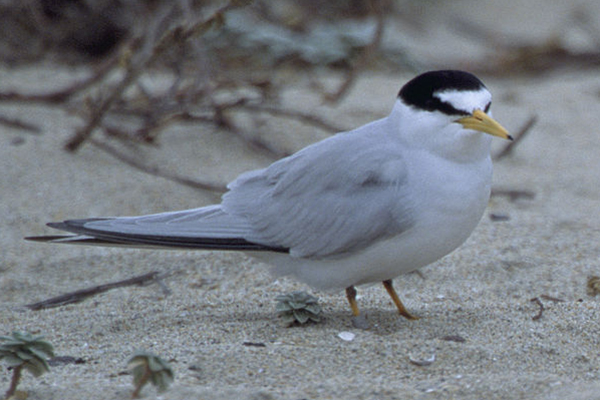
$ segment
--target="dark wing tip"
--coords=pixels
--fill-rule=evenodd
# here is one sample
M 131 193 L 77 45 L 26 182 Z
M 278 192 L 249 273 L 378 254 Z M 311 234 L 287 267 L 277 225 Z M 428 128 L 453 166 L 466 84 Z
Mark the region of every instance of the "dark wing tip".
M 64 239 L 72 237 L 74 236 L 69 235 L 58 235 L 50 236 L 52 235 L 49 235 L 45 236 L 33 236 L 25 237 L 24 240 L 36 242 L 52 242 L 52 241 Z
M 49 227 L 56 229 L 63 230 L 63 227 L 66 226 L 65 222 L 50 222 L 46 224 Z
M 67 220 L 59 222 L 52 222 L 45 224 L 52 228 L 69 232 L 79 234 L 89 234 L 89 230 L 85 228 L 85 224 L 91 222 L 112 219 L 110 218 L 90 218 L 86 219 L 79 219 Z
M 248 241 L 242 238 L 184 237 L 173 237 L 154 234 L 145 234 L 145 235 L 129 233 L 104 231 L 86 228 L 86 224 L 93 221 L 108 220 L 113 218 L 92 218 L 88 219 L 78 219 L 47 223 L 48 227 L 76 234 L 74 235 L 63 235 L 31 236 L 23 239 L 36 242 L 55 242 L 75 244 L 86 244 L 95 245 L 167 248 L 217 250 L 262 251 L 267 251 L 288 253 L 289 249 L 285 247 L 265 245 Z

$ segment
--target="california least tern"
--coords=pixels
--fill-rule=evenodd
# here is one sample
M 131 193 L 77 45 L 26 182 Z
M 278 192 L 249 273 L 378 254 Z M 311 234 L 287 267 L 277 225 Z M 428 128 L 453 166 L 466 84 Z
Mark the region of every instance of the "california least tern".
M 490 152 L 491 136 L 512 140 L 506 130 L 490 116 L 491 94 L 477 77 L 464 71 L 445 70 L 428 72 L 414 78 L 403 86 L 389 116 L 350 131 L 338 134 L 307 147 L 262 169 L 244 173 L 231 183 L 220 204 L 187 210 L 139 216 L 80 219 L 49 223 L 50 227 L 69 232 L 77 235 L 31 237 L 26 239 L 45 242 L 150 248 L 166 248 L 243 251 L 271 265 L 277 275 L 291 275 L 317 289 L 345 289 L 354 316 L 360 315 L 354 286 L 381 281 L 402 316 L 415 319 L 405 308 L 392 285 L 392 279 L 430 264 L 456 249 L 469 237 L 483 215 L 490 195 L 492 172 Z

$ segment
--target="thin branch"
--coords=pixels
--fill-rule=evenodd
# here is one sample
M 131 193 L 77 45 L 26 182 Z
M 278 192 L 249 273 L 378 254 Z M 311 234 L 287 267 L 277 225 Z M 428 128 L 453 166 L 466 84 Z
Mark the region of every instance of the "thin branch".
M 290 155 L 290 152 L 278 150 L 268 142 L 256 137 L 252 136 L 244 130 L 239 128 L 225 115 L 225 111 L 235 109 L 241 109 L 245 111 L 249 111 L 264 112 L 272 115 L 276 115 L 291 118 L 319 128 L 325 130 L 335 133 L 343 131 L 343 129 L 332 125 L 318 117 L 305 113 L 257 104 L 250 104 L 247 99 L 242 98 L 230 103 L 215 105 L 214 108 L 215 117 L 213 119 L 217 125 L 225 128 L 241 137 L 251 148 L 268 153 L 271 156 L 277 159 Z M 194 117 L 188 114 L 187 117 Z
M 100 141 L 90 138 L 90 143 L 122 162 L 130 166 L 148 174 L 164 178 L 184 185 L 196 189 L 213 192 L 218 192 L 222 193 L 226 191 L 226 187 L 218 184 L 203 182 L 161 170 L 159 167 L 146 165 L 141 162 L 136 160 L 131 157 L 120 152 L 109 145 Z
M 94 111 L 86 126 L 78 131 L 65 145 L 65 149 L 71 152 L 76 151 L 81 145 L 86 140 L 90 137 L 92 133 L 101 122 L 105 115 L 113 104 L 115 102 L 120 98 L 123 93 L 139 76 L 142 72 L 149 59 L 147 58 L 134 64 L 130 63 L 123 78 L 119 84 L 115 86 L 110 94 Z
M 536 303 L 539 307 L 538 315 L 537 313 L 533 318 L 532 316 L 532 320 L 539 320 L 542 316 L 545 309 L 545 308 L 540 298 L 551 301 L 556 302 L 565 302 L 562 299 L 542 294 L 541 296 L 530 299 L 530 301 Z
M 101 123 L 106 114 L 117 100 L 121 99 L 124 92 L 130 85 L 137 81 L 140 75 L 145 71 L 146 67 L 158 59 L 175 44 L 181 45 L 193 37 L 201 34 L 215 26 L 222 24 L 224 20 L 224 14 L 229 10 L 246 5 L 250 1 L 242 0 L 231 0 L 206 20 L 200 21 L 187 26 L 183 23 L 170 28 L 155 43 L 153 39 L 157 36 L 156 30 L 147 31 L 141 38 L 133 40 L 128 50 L 133 55 L 130 59 L 124 77 L 112 90 L 110 94 L 94 111 L 86 126 L 78 131 L 67 143 L 64 147 L 69 151 L 74 152 L 87 140 Z M 170 16 L 166 8 L 164 13 L 158 13 L 159 17 L 154 20 L 154 29 Z M 137 55 L 138 60 L 134 61 L 130 60 Z
M 527 190 L 509 189 L 492 189 L 491 194 L 492 197 L 498 197 L 502 196 L 504 197 L 508 197 L 511 202 L 521 199 L 531 200 L 535 198 L 535 192 Z
M 25 365 L 21 364 L 14 367 L 12 376 L 10 386 L 6 393 L 5 394 L 5 399 L 11 399 L 15 393 L 22 374 L 22 370 L 24 366 Z
M 538 117 L 537 115 L 533 115 L 528 119 L 524 125 L 514 136 L 514 140 L 509 142 L 505 146 L 500 152 L 493 157 L 495 161 L 497 161 L 511 154 L 514 149 L 515 149 L 517 144 L 521 142 L 521 141 L 526 135 L 533 126 L 537 123 Z
M 283 150 L 277 148 L 267 141 L 266 141 L 259 137 L 253 135 L 247 131 L 239 128 L 234 125 L 230 120 L 225 127 L 232 133 L 238 136 L 246 143 L 248 147 L 256 151 L 260 151 L 273 158 L 278 159 L 289 156 L 291 153 L 287 151 Z
M 325 101 L 332 103 L 338 102 L 348 91 L 355 82 L 357 74 L 366 67 L 368 63 L 379 48 L 382 40 L 385 24 L 385 5 L 387 5 L 387 0 L 371 0 L 370 4 L 377 21 L 376 29 L 372 40 L 363 50 L 357 62 L 350 68 L 344 81 L 336 91 L 335 93 L 327 94 L 325 96 Z
M 551 296 L 543 294 L 540 297 L 543 299 L 555 302 L 565 302 L 565 300 Z
M 316 116 L 306 113 L 263 105 L 255 104 L 243 104 L 232 108 L 239 107 L 248 110 L 263 112 L 273 115 L 286 117 L 292 119 L 298 120 L 299 121 L 316 127 L 333 133 L 343 132 L 346 129 L 338 127 Z
M 534 316 L 533 315 L 532 320 L 538 320 L 542 317 L 544 309 L 544 306 L 540 299 L 537 297 L 530 299 L 531 302 L 535 302 L 539 307 L 539 309 L 538 313 Z
M 151 377 L 152 373 L 148 365 L 144 365 L 144 372 L 137 385 L 132 393 L 131 398 L 134 399 L 140 398 L 139 397 L 140 392 L 145 385 Z
M 600 66 L 600 52 L 596 51 L 580 52 L 574 51 L 564 44 L 560 34 L 551 37 L 540 43 L 522 43 L 519 38 L 497 32 L 484 25 L 463 19 L 459 19 L 450 22 L 457 32 L 467 36 L 471 39 L 479 41 L 488 47 L 494 49 L 495 58 L 490 61 L 490 57 L 486 57 L 483 62 L 471 65 L 471 71 L 476 72 L 482 72 L 487 74 L 502 75 L 519 73 L 538 74 L 566 67 L 593 68 Z M 583 23 L 572 18 L 568 21 L 571 26 Z M 586 30 L 586 26 L 580 26 L 581 30 Z M 592 40 L 597 41 L 598 37 L 592 37 Z
M 4 125 L 8 127 L 23 130 L 29 133 L 36 134 L 40 134 L 41 130 L 38 126 L 25 122 L 24 122 L 19 119 L 15 119 L 6 117 L 0 115 L 0 124 Z
M 113 56 L 108 61 L 104 63 L 90 76 L 82 80 L 73 83 L 65 88 L 49 93 L 25 94 L 14 92 L 0 92 L 0 102 L 17 102 L 40 103 L 56 103 L 60 104 L 65 102 L 75 95 L 91 86 L 105 77 L 114 67 L 119 59 L 117 56 Z
M 157 270 L 149 273 L 120 281 L 92 287 L 72 292 L 58 296 L 42 301 L 25 305 L 24 307 L 33 310 L 38 310 L 52 308 L 74 303 L 80 302 L 88 298 L 105 292 L 112 289 L 138 285 L 143 285 L 157 281 L 162 278 L 164 274 L 160 274 Z

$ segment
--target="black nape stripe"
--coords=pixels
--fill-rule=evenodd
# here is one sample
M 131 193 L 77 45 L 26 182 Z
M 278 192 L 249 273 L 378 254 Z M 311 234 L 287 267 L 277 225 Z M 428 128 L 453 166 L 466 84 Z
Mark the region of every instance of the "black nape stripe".
M 458 109 L 434 96 L 435 93 L 447 90 L 468 91 L 476 91 L 486 87 L 478 78 L 471 74 L 463 71 L 454 70 L 429 71 L 416 77 L 404 85 L 400 91 L 398 96 L 402 99 L 405 104 L 428 111 L 439 111 L 448 115 L 466 115 L 466 112 Z

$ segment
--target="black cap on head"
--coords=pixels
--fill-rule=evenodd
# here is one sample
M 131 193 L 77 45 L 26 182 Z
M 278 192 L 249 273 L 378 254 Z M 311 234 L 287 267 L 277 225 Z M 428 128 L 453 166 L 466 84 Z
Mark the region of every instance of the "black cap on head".
M 442 70 L 440 71 L 432 71 L 424 73 L 416 77 L 404 85 L 400 91 L 398 96 L 402 99 L 405 104 L 428 111 L 438 111 L 450 115 L 462 115 L 466 114 L 464 111 L 458 110 L 451 105 L 441 101 L 438 97 L 432 96 L 437 92 L 442 92 L 446 90 L 467 91 L 476 91 L 486 87 L 478 78 L 471 74 L 463 71 L 455 70 Z

